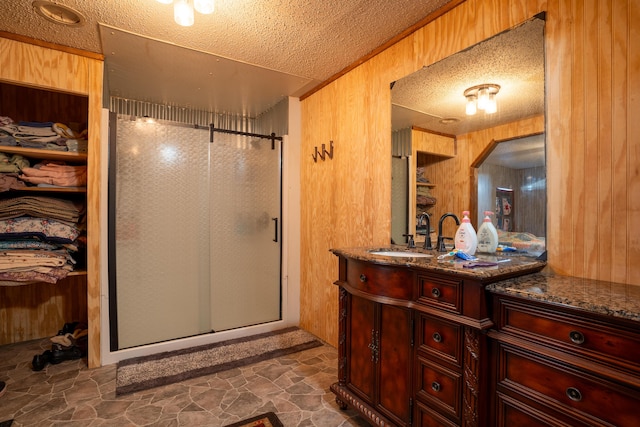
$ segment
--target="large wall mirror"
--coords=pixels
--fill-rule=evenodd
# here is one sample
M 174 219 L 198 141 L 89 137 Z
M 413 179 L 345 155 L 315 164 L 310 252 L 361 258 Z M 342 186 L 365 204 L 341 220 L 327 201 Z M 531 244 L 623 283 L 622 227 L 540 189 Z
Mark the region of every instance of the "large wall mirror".
M 392 102 L 392 241 L 398 243 L 407 242 L 403 234 L 413 234 L 419 244 L 428 234 L 435 244 L 439 220 L 444 213 L 452 212 L 460 216 L 462 210 L 470 210 L 475 229 L 481 223 L 485 209 L 494 212 L 493 223 L 504 232 L 500 236 L 505 245 L 519 243 L 516 239 L 536 238 L 535 254 L 539 255 L 546 237 L 546 186 L 544 116 L 545 112 L 544 55 L 544 16 L 540 15 L 504 32 L 422 69 L 391 84 Z M 447 220 L 442 234 L 453 236 L 456 223 Z M 431 234 L 426 232 L 426 224 L 418 220 L 425 211 L 430 217 Z M 489 107 L 478 104 L 486 93 Z M 503 200 L 507 207 L 498 209 Z M 466 108 L 476 109 L 472 115 Z

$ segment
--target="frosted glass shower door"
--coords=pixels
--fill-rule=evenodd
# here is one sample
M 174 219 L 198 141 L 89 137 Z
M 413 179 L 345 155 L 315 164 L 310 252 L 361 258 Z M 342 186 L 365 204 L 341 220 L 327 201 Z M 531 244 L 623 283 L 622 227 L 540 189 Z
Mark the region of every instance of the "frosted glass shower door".
M 117 348 L 120 349 L 210 332 L 209 199 L 209 155 L 208 130 L 171 124 L 149 122 L 118 117 L 117 122 L 115 168 L 115 196 L 111 196 L 115 210 L 111 215 L 115 223 L 114 251 L 117 310 Z
M 281 143 L 275 139 L 272 150 L 272 140 L 214 132 L 211 147 L 211 277 L 211 309 L 212 329 L 218 331 L 274 321 L 281 319 L 280 251 L 281 169 Z

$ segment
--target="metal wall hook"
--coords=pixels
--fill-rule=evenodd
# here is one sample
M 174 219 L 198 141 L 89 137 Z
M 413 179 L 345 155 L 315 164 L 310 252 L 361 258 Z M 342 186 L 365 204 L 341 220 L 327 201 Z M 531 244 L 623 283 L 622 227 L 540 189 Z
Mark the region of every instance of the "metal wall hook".
M 330 144 L 329 151 L 327 151 L 325 143 L 321 145 L 321 150 L 318 150 L 318 146 L 314 147 L 314 154 L 312 154 L 312 157 L 316 163 L 318 159 L 319 158 L 324 161 L 328 156 L 329 160 L 333 158 L 333 141 L 330 141 Z

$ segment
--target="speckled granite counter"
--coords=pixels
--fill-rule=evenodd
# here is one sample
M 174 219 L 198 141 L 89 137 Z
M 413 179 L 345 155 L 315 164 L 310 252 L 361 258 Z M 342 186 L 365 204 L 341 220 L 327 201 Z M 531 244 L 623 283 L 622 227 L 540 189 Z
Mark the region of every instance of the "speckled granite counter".
M 640 322 L 640 285 L 630 285 L 565 276 L 560 276 L 549 273 L 537 273 L 489 284 L 486 289 L 494 293 L 510 294 L 534 300 L 558 304 L 599 314 L 623 318 Z
M 430 271 L 445 273 L 482 280 L 517 274 L 526 274 L 540 271 L 547 263 L 529 257 L 505 254 L 496 256 L 488 255 L 477 255 L 480 261 L 498 262 L 495 266 L 470 268 L 470 262 L 454 257 L 448 257 L 444 259 L 438 259 L 443 253 L 438 251 L 415 248 L 409 250 L 403 245 L 393 245 L 385 247 L 366 247 L 331 249 L 332 253 L 356 260 L 365 261 L 383 265 L 402 266 L 426 269 Z M 417 257 L 402 257 L 379 255 L 372 253 L 377 251 L 416 252 Z M 422 254 L 431 255 L 428 257 L 419 256 Z

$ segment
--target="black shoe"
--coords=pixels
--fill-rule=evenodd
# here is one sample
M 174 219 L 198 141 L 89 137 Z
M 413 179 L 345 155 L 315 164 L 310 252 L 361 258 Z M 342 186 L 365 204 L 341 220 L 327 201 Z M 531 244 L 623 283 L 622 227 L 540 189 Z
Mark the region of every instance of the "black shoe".
M 48 364 L 46 363 L 51 363 L 52 353 L 50 350 L 46 350 L 42 355 L 35 355 L 33 358 L 32 362 L 32 366 L 34 371 L 41 371 Z
M 58 364 L 64 361 L 69 360 L 74 360 L 82 358 L 82 353 L 80 349 L 76 346 L 64 347 L 58 344 L 52 345 L 52 349 L 51 364 Z

